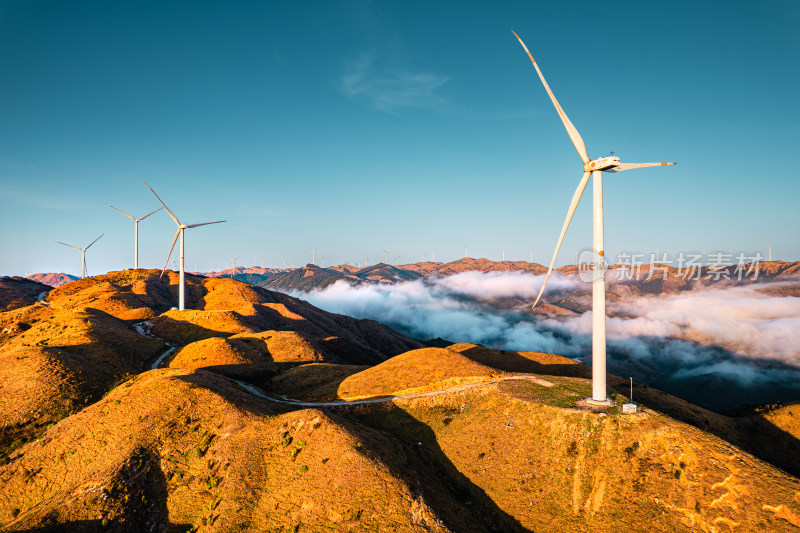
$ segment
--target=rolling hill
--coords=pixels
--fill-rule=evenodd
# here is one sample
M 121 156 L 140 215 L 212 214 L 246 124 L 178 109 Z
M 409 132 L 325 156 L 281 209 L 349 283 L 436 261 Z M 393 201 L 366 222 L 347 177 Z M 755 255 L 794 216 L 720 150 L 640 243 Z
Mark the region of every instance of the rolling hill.
M 635 415 L 621 415 L 629 381 L 609 375 L 609 390 L 617 405 L 603 409 L 587 406 L 590 368 L 570 359 L 546 353 L 501 351 L 466 343 L 428 348 L 376 323 L 326 313 L 298 299 L 233 280 L 188 276 L 188 311 L 172 311 L 178 277 L 140 269 L 80 280 L 52 290 L 44 301 L 0 312 L 1 406 L 0 467 L 0 527 L 5 531 L 141 531 L 361 531 L 368 530 L 465 532 L 798 531 L 800 525 L 800 450 L 796 405 L 770 406 L 737 419 L 711 412 L 652 388 L 636 384 L 634 394 L 645 410 Z M 175 345 L 159 368 L 150 369 L 169 344 Z

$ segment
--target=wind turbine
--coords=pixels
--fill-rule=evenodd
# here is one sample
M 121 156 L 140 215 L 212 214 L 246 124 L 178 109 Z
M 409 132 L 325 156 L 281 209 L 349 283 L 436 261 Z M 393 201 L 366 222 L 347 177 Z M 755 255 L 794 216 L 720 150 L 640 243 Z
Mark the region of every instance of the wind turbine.
M 185 310 L 185 283 L 184 260 L 184 230 L 196 227 L 212 224 L 221 223 L 226 221 L 220 221 L 192 224 L 181 224 L 176 216 L 164 203 L 150 186 L 145 181 L 145 184 L 151 191 L 176 224 L 178 228 L 174 237 L 160 277 L 162 277 L 168 263 L 178 237 L 180 236 L 179 288 L 179 310 Z
M 383 263 L 386 264 L 387 264 L 387 254 L 390 252 L 384 249 L 383 250 L 384 254 L 384 258 Z
M 127 213 L 123 212 L 110 204 L 106 204 L 111 208 L 116 210 L 130 219 L 134 221 L 135 246 L 134 263 L 134 268 L 138 270 L 138 223 L 142 220 L 164 208 L 159 208 L 156 210 L 151 212 L 144 216 L 139 218 L 135 218 Z
M 235 268 L 236 261 L 238 260 L 238 257 L 231 260 L 230 261 L 232 265 L 231 276 L 231 278 L 234 278 L 236 273 Z
M 71 245 L 58 241 L 53 241 L 55 242 L 81 251 L 82 255 L 82 263 L 81 270 L 82 274 L 81 277 L 84 278 L 86 277 L 86 263 L 85 256 L 86 250 L 90 247 L 101 238 L 103 234 L 97 238 L 84 248 L 81 248 Z
M 307 248 L 312 251 L 312 264 L 316 264 L 315 261 L 315 253 L 318 248 L 309 248 L 311 247 Z
M 604 253 L 602 172 L 617 172 L 630 169 L 676 164 L 671 162 L 645 163 L 621 163 L 619 157 L 609 156 L 591 160 L 581 136 L 568 118 L 552 92 L 537 64 L 524 43 L 516 33 L 512 31 L 529 57 L 553 104 L 567 131 L 568 135 L 579 154 L 583 163 L 583 175 L 573 196 L 543 285 L 533 306 L 534 308 L 541 297 L 551 273 L 566 231 L 590 177 L 593 182 L 593 267 L 592 286 L 593 292 L 592 315 L 592 397 L 588 400 L 592 403 L 604 405 L 612 403 L 606 396 L 606 323 L 604 274 L 605 276 Z

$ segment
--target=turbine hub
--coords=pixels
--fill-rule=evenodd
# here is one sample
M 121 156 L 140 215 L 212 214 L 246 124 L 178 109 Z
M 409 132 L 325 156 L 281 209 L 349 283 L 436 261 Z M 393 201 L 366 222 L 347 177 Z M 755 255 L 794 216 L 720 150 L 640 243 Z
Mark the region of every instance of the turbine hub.
M 607 169 L 618 166 L 620 163 L 620 158 L 613 156 L 606 156 L 584 163 L 584 169 L 586 172 L 607 170 Z

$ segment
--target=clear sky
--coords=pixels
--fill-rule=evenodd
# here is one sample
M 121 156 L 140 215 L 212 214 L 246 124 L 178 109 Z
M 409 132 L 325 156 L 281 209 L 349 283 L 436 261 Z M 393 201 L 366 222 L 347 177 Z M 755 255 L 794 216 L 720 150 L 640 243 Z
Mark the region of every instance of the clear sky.
M 54 239 L 81 246 L 106 233 L 86 254 L 90 275 L 132 266 L 133 224 L 105 203 L 139 217 L 159 206 L 142 181 L 147 180 L 184 223 L 226 219 L 227 223 L 187 230 L 186 269 L 216 270 L 235 257 L 238 265 L 310 263 L 312 246 L 327 264 L 380 259 L 387 248 L 390 258 L 454 260 L 469 246 L 469 256 L 526 260 L 548 262 L 582 166 L 529 60 L 510 30 L 522 36 L 594 158 L 614 152 L 626 162 L 677 161 L 677 166 L 605 175 L 606 250 L 671 252 L 724 250 L 766 253 L 771 241 L 775 259 L 799 260 L 800 138 L 800 1 L 563 2 L 367 1 L 268 2 L 264 1 L 0 1 L 0 13 L 0 274 L 80 270 L 80 253 L 53 243 Z M 176 226 L 162 211 L 140 223 L 140 265 L 161 267 Z M 574 252 L 591 244 L 590 185 L 568 233 L 558 264 L 574 261 Z

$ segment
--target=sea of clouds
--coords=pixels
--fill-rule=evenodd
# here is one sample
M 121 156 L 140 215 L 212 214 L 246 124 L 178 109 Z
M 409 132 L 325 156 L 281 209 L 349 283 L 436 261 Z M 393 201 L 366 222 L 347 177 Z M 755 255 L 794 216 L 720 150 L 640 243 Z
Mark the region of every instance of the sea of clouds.
M 675 379 L 712 374 L 735 380 L 743 386 L 762 385 L 777 381 L 782 386 L 796 387 L 800 371 L 800 297 L 771 295 L 767 291 L 786 283 L 754 283 L 746 286 L 713 288 L 705 287 L 673 294 L 629 297 L 608 304 L 607 338 L 610 360 L 619 367 L 641 362 L 660 376 Z M 470 271 L 440 278 L 426 278 L 406 283 L 353 286 L 341 281 L 322 290 L 298 295 L 324 310 L 378 321 L 417 339 L 425 340 L 439 337 L 454 342 L 469 342 L 505 350 L 550 352 L 590 362 L 591 346 L 591 311 L 566 317 L 541 317 L 496 305 L 498 299 L 520 298 L 530 302 L 540 290 L 545 277 L 521 272 L 483 272 Z M 588 286 L 580 280 L 553 273 L 546 292 L 587 290 Z

